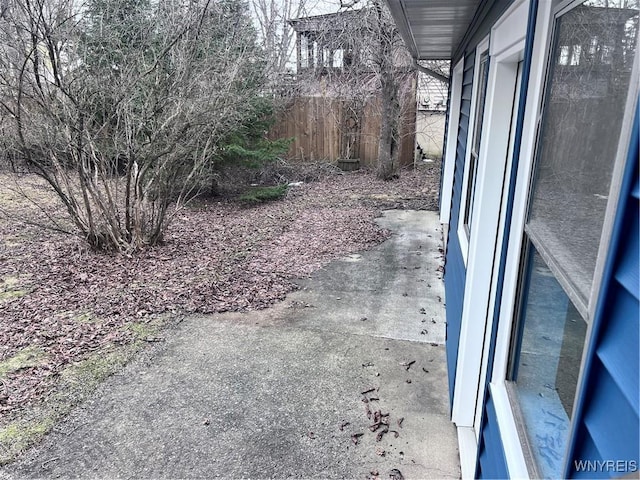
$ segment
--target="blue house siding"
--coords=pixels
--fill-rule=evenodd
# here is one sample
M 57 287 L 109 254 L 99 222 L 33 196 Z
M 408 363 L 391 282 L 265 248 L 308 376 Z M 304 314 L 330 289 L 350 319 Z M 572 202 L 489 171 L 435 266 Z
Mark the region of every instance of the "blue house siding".
M 466 144 L 470 113 L 475 55 L 471 54 L 465 60 L 462 87 L 462 96 L 457 141 L 452 200 L 444 278 L 446 302 L 447 306 L 446 311 L 447 324 L 446 329 L 446 346 L 450 401 L 452 405 L 459 338 L 460 334 L 466 270 L 457 234 L 464 170 L 464 163 L 466 151 Z
M 444 279 L 446 304 L 446 349 L 448 376 L 449 383 L 450 403 L 453 404 L 453 393 L 455 381 L 456 366 L 458 350 L 458 343 L 460 335 L 463 297 L 466 274 L 459 243 L 456 232 L 450 237 L 447 252 L 447 266 Z M 455 212 L 455 208 L 451 211 Z
M 489 394 L 486 399 L 485 408 L 485 413 L 482 424 L 477 463 L 476 478 L 504 479 L 509 477 L 503 446 L 498 426 L 494 404 Z
M 609 263 L 606 268 L 601 298 L 594 324 L 593 339 L 585 369 L 585 379 L 577 410 L 577 425 L 567 470 L 567 478 L 596 478 L 621 476 L 640 467 L 640 434 L 638 428 L 640 424 L 639 405 L 640 401 L 639 316 L 640 309 L 639 254 L 640 249 L 639 232 L 640 200 L 638 174 L 638 112 L 636 112 L 634 131 L 610 250 Z M 607 462 L 621 462 L 598 465 L 593 463 L 587 468 L 577 469 L 576 461 Z

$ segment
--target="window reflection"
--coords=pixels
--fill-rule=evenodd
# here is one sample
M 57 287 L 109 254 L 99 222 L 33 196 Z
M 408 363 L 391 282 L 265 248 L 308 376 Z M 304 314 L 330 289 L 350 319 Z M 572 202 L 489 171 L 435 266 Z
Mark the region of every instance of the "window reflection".
M 563 272 L 567 276 L 583 302 L 587 303 L 592 282 L 627 94 L 629 86 L 638 26 L 638 8 L 603 8 L 598 2 L 586 2 L 559 18 L 557 26 L 557 42 L 540 143 L 532 205 L 528 228 L 553 255 Z
M 518 395 L 529 441 L 538 466 L 546 478 L 558 477 L 561 467 L 573 405 L 586 331 L 586 324 L 547 265 L 534 247 L 530 245 L 530 254 L 525 282 L 528 287 L 522 302 L 521 318 L 523 327 L 519 357 L 512 376 L 516 382 Z

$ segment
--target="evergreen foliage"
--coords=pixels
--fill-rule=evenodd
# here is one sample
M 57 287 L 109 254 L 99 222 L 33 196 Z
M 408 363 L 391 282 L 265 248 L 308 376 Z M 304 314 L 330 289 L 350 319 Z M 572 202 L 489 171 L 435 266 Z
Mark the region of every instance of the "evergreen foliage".
M 286 141 L 269 142 L 265 136 L 271 114 L 270 100 L 264 96 L 265 64 L 246 5 L 240 0 L 89 0 L 82 9 L 69 0 L 44 0 L 34 3 L 27 0 L 16 0 L 1 19 L 0 64 L 17 75 L 0 76 L 1 103 L 14 123 L 14 145 L 58 194 L 77 229 L 76 233 L 97 249 L 131 250 L 159 243 L 170 219 L 167 213 L 172 202 L 178 209 L 196 195 L 220 164 L 231 162 L 257 164 L 274 158 L 286 149 Z
M 288 184 L 281 184 L 283 185 L 271 186 L 252 187 L 244 194 L 239 197 L 240 200 L 247 203 L 260 203 L 274 200 L 282 198 L 288 190 Z
M 221 162 L 227 165 L 239 163 L 250 168 L 258 168 L 281 157 L 288 149 L 291 139 L 268 140 L 265 135 L 273 122 L 273 106 L 270 100 L 263 97 L 256 97 L 252 102 L 251 111 L 239 127 L 224 139 L 221 143 Z

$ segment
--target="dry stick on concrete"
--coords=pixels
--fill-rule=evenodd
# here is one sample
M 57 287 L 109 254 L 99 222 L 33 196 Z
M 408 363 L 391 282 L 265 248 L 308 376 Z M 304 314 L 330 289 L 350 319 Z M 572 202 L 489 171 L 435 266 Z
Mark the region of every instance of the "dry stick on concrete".
M 384 427 L 386 431 L 383 433 L 387 433 L 389 429 L 389 413 L 382 413 L 381 410 L 378 410 L 373 413 L 373 424 L 368 427 L 373 433 L 382 427 Z
M 400 365 L 404 366 L 406 371 L 408 371 L 415 362 L 415 360 L 407 362 L 402 362 Z
M 378 433 L 376 437 L 376 441 L 379 442 L 381 441 L 384 435 L 385 434 L 389 432 L 389 428 L 387 426 L 386 429 L 383 430 Z
M 60 459 L 60 457 L 54 457 L 45 461 L 41 464 L 41 468 L 43 469 L 47 468 L 48 464 L 54 462 Z

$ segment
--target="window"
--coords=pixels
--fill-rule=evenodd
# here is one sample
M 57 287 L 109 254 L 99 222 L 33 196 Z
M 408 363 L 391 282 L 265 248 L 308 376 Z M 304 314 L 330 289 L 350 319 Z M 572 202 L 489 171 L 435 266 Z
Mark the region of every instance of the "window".
M 631 75 L 637 37 L 639 10 L 596 0 L 587 0 L 565 11 L 556 18 L 543 113 L 536 155 L 521 261 L 517 316 L 512 341 L 509 369 L 510 391 L 516 396 L 520 414 L 520 421 L 538 476 L 552 478 L 561 476 L 588 325 L 597 287 L 595 272 L 601 249 L 601 240 Z M 611 54 L 597 56 L 598 45 L 605 45 Z
M 481 137 L 489 67 L 489 55 L 487 49 L 480 56 L 480 65 L 478 71 L 478 86 L 476 96 L 473 134 L 470 145 L 471 152 L 469 157 L 468 178 L 463 209 L 463 223 L 467 237 L 469 239 L 471 229 L 473 210 L 473 205 L 476 183 L 479 155 Z
M 473 82 L 473 92 L 471 100 L 469 123 L 466 146 L 465 165 L 458 218 L 457 231 L 464 262 L 466 264 L 469 253 L 475 196 L 476 190 L 478 166 L 480 159 L 480 148 L 482 136 L 483 123 L 489 71 L 489 39 L 487 38 L 476 48 Z

